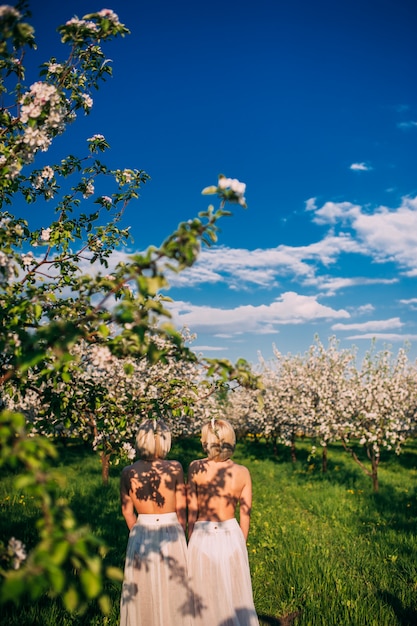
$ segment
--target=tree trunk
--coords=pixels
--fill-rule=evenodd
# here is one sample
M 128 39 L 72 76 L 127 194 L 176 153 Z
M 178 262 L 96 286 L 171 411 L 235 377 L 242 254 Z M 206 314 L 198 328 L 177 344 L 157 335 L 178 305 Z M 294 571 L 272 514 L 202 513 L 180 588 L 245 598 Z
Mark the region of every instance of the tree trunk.
M 293 433 L 291 440 L 290 450 L 291 452 L 291 459 L 294 464 L 297 461 L 296 452 L 295 440 L 295 436 Z
M 378 469 L 379 460 L 379 456 L 373 453 L 372 456 L 371 460 L 372 464 L 372 481 L 373 489 L 374 493 L 379 491 Z
M 101 456 L 102 478 L 102 483 L 107 486 L 109 481 L 110 456 L 104 452 L 101 452 Z
M 327 446 L 324 446 L 322 449 L 322 473 L 326 473 L 328 468 L 328 450 Z

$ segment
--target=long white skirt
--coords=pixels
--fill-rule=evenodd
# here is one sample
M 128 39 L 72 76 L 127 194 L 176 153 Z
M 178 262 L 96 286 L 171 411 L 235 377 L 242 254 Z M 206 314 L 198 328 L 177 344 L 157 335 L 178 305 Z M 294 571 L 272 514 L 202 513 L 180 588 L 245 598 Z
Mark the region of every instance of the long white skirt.
M 191 626 L 192 606 L 192 594 L 189 587 L 187 572 L 187 549 L 184 531 L 178 521 L 176 513 L 158 515 L 148 514 L 139 516 L 129 535 L 127 547 L 120 611 L 120 626 Z
M 200 626 L 258 626 L 259 624 L 253 601 L 252 588 L 246 544 L 241 530 L 236 519 L 232 519 L 222 522 L 196 521 L 188 547 L 188 571 L 194 596 L 194 624 Z

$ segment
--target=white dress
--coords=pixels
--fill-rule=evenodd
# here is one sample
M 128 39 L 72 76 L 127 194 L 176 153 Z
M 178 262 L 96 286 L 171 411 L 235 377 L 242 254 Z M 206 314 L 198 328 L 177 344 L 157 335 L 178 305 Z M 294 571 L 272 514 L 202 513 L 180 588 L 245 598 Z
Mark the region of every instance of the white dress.
M 188 546 L 188 570 L 190 581 L 194 596 L 194 616 L 193 625 L 198 626 L 259 626 L 257 615 L 254 607 L 248 557 L 245 540 L 236 518 L 221 522 L 201 521 L 196 521 Z
M 187 549 L 185 535 L 175 512 L 165 514 L 140 514 L 130 532 L 127 546 L 124 576 L 120 607 L 120 626 L 191 626 L 192 606 L 192 595 L 189 587 L 187 573 Z

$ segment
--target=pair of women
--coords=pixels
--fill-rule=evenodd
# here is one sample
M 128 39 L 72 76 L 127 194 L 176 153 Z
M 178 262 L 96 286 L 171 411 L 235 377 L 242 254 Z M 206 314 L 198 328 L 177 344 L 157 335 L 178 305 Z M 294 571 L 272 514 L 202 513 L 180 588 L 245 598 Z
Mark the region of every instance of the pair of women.
M 202 428 L 202 445 L 208 457 L 190 463 L 188 475 L 188 490 L 184 482 L 183 469 L 179 462 L 165 458 L 171 447 L 171 433 L 163 421 L 147 420 L 141 424 L 136 440 L 138 460 L 122 471 L 120 488 L 122 511 L 130 532 L 127 548 L 121 604 L 121 626 L 259 626 L 254 606 L 246 543 L 249 527 L 252 498 L 251 478 L 247 468 L 230 460 L 235 446 L 235 434 L 231 425 L 224 420 L 212 420 Z M 187 503 L 188 507 L 188 550 L 185 536 L 187 524 Z M 234 516 L 239 504 L 239 524 Z

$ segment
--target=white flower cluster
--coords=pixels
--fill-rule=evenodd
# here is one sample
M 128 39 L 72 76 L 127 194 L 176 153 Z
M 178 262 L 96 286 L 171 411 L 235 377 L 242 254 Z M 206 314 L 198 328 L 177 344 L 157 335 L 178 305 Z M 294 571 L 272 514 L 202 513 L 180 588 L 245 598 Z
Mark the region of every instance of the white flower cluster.
M 25 267 L 29 267 L 34 261 L 34 257 L 32 252 L 28 252 L 28 253 L 22 255 L 21 259 L 24 266 Z
M 49 227 L 45 229 L 42 229 L 41 232 L 41 240 L 47 242 L 51 239 L 50 238 L 51 228 Z
M 38 81 L 31 86 L 29 92 L 23 95 L 20 101 L 22 105 L 20 118 L 22 123 L 26 123 L 31 119 L 38 119 L 44 110 L 46 105 L 49 104 L 51 109 L 59 106 L 59 95 L 56 87 L 41 81 Z M 59 122 L 59 116 L 54 118 L 54 116 L 50 122 L 50 126 L 56 126 Z
M 218 186 L 222 191 L 231 190 L 236 195 L 238 203 L 242 205 L 242 206 L 246 206 L 246 201 L 244 196 L 246 189 L 246 183 L 241 182 L 237 179 L 233 179 L 224 177 L 220 177 L 218 182 Z
M 87 110 L 92 108 L 93 104 L 93 100 L 89 94 L 85 93 L 83 95 L 82 93 L 83 105 L 86 110 L 87 108 Z
M 80 28 L 89 30 L 91 34 L 95 34 L 99 32 L 99 27 L 94 21 L 85 19 L 81 19 L 74 17 L 66 22 L 66 26 L 74 26 Z M 107 19 L 115 25 L 120 25 L 120 22 L 118 16 L 115 12 L 110 9 L 103 9 L 96 13 L 99 17 Z M 86 17 L 94 17 L 93 15 L 85 16 Z
M 21 18 L 21 14 L 16 8 L 9 5 L 1 5 L 0 8 L 0 19 L 4 19 L 10 17 L 12 17 L 16 19 L 20 19 Z
M 43 168 L 43 169 L 35 178 L 32 183 L 33 187 L 36 189 L 41 189 L 46 181 L 46 182 L 50 181 L 54 177 L 54 173 L 53 169 L 49 166 L 47 166 Z
M 116 170 L 115 175 L 116 181 L 120 184 L 127 184 L 133 181 L 134 173 L 131 169 L 125 169 L 123 170 Z
M 100 141 L 105 140 L 105 137 L 101 134 L 96 134 L 86 140 L 89 142 Z
M 94 185 L 92 181 L 89 181 L 87 184 L 83 194 L 83 198 L 86 199 L 89 197 L 94 194 L 94 189 L 95 191 Z
M 22 168 L 22 164 L 18 160 L 14 159 L 8 161 L 5 155 L 0 155 L 0 167 L 4 167 L 7 168 L 3 174 L 4 178 L 12 180 L 18 176 Z
M 0 251 L 0 285 L 2 283 L 7 285 L 14 274 L 14 266 L 11 258 L 6 254 L 2 251 Z
M 21 541 L 11 537 L 8 543 L 8 549 L 11 554 L 12 558 L 12 566 L 15 570 L 19 569 L 22 563 L 26 560 L 27 556 L 26 550 L 24 545 Z
M 54 74 L 58 73 L 63 69 L 63 65 L 62 64 L 54 63 L 50 63 L 48 66 L 48 72 L 52 74 Z
M 97 368 L 102 369 L 107 369 L 110 367 L 112 360 L 112 356 L 110 350 L 106 346 L 98 345 L 92 345 L 90 351 L 91 349 L 90 357 L 92 365 Z
M 74 17 L 72 18 L 66 22 L 66 26 L 73 26 L 81 28 L 86 29 L 93 33 L 97 33 L 99 29 L 96 23 L 90 20 L 89 21 L 85 20 Z
M 122 453 L 123 454 L 130 460 L 134 460 L 136 456 L 136 452 L 134 448 L 130 443 L 126 442 L 124 442 L 121 449 Z
M 246 184 L 241 182 L 237 179 L 228 178 L 220 174 L 217 186 L 212 185 L 203 189 L 201 194 L 205 195 L 218 194 L 226 200 L 230 202 L 237 202 L 242 206 L 246 208 L 246 200 L 244 195 L 246 190 Z
M 109 9 L 103 9 L 98 12 L 99 16 L 107 19 L 113 23 L 115 25 L 119 25 L 120 23 L 118 15 L 113 11 Z
M 67 112 L 65 108 L 61 106 L 59 93 L 55 86 L 46 83 L 39 80 L 31 86 L 29 91 L 23 95 L 20 101 L 21 105 L 21 110 L 20 121 L 24 124 L 29 124 L 34 120 L 38 121 L 36 126 L 28 125 L 25 130 L 23 137 L 23 142 L 25 149 L 21 155 L 25 162 L 30 162 L 38 150 L 46 151 L 51 144 L 52 134 L 63 132 L 65 116 Z

